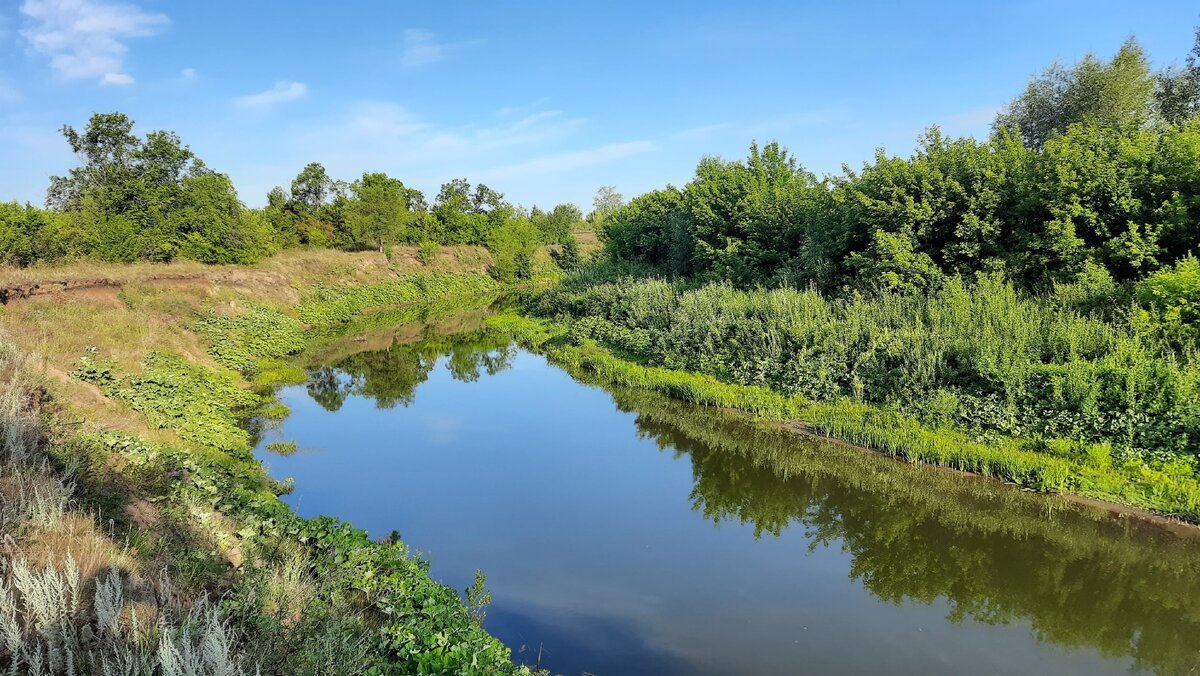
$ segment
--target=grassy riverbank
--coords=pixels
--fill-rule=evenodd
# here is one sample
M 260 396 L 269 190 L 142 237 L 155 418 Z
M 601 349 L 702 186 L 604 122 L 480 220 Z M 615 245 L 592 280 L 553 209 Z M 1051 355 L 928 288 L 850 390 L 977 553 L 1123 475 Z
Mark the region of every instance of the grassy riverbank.
M 487 252 L 461 246 L 423 264 L 401 248 L 396 255 L 294 252 L 247 267 L 94 265 L 9 272 L 3 286 L 17 291 L 0 311 L 3 346 L 5 451 L 0 476 L 0 518 L 6 537 L 0 580 L 0 662 L 40 673 L 104 673 L 133 664 L 161 668 L 181 662 L 198 674 L 254 672 L 285 674 L 504 673 L 528 671 L 511 663 L 510 651 L 480 627 L 484 582 L 463 595 L 430 579 L 425 560 L 394 537 L 378 541 L 336 519 L 300 519 L 276 497 L 289 487 L 268 477 L 252 453 L 256 430 L 288 413 L 270 394 L 270 387 L 306 376 L 294 365 L 296 354 L 334 344 L 345 332 L 485 304 L 504 288 L 484 274 Z
M 779 386 L 769 377 L 771 368 L 784 368 L 755 352 L 755 342 L 791 359 L 801 355 L 811 363 L 828 356 L 816 351 L 780 346 L 780 317 L 769 312 L 739 312 L 728 306 L 713 311 L 706 321 L 691 321 L 697 340 L 709 341 L 705 348 L 681 335 L 679 308 L 691 302 L 663 283 L 630 283 L 626 286 L 552 290 L 533 305 L 551 318 L 536 319 L 514 314 L 495 316 L 490 322 L 574 373 L 609 384 L 647 389 L 697 404 L 746 411 L 766 419 L 790 423 L 819 434 L 859 444 L 897 457 L 977 473 L 1041 491 L 1070 493 L 1135 506 L 1194 522 L 1200 521 L 1200 483 L 1189 464 L 1173 459 L 1153 464 L 1140 455 L 1115 453 L 1112 442 L 1002 433 L 963 426 L 952 419 L 921 414 L 920 401 L 894 405 L 832 393 L 819 401 Z M 756 360 L 760 374 L 742 379 L 717 365 L 724 359 Z M 664 366 L 690 359 L 687 370 Z M 794 291 L 771 292 L 778 298 Z M 833 328 L 831 335 L 848 338 Z M 967 314 L 963 321 L 980 320 Z

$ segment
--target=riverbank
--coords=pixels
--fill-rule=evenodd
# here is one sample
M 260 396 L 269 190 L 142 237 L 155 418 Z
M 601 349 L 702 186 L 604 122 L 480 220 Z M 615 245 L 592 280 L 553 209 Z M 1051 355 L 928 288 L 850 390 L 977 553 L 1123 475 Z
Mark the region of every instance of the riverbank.
M 1107 503 L 1116 511 L 1126 505 L 1165 519 L 1195 524 L 1200 522 L 1200 483 L 1194 478 L 1138 466 L 1137 472 L 1103 463 L 1030 450 L 1037 447 L 1031 440 L 1014 437 L 979 442 L 961 430 L 947 426 L 932 428 L 910 415 L 861 402 L 845 401 L 817 402 L 762 386 L 734 384 L 709 375 L 650 365 L 634 351 L 618 349 L 583 326 L 590 318 L 576 322 L 561 317 L 553 320 L 508 313 L 491 318 L 488 322 L 571 372 L 611 385 L 651 390 L 698 405 L 719 407 L 750 413 L 758 417 L 913 462 L 921 462 L 1006 481 L 1034 491 L 1070 494 Z
M 277 499 L 289 486 L 270 479 L 251 452 L 255 431 L 288 414 L 271 394 L 272 386 L 305 378 L 289 357 L 333 343 L 348 330 L 395 324 L 489 302 L 504 288 L 485 274 L 487 251 L 464 247 L 444 249 L 427 265 L 401 248 L 389 259 L 373 253 L 294 252 L 249 267 L 184 265 L 95 265 L 6 272 L 0 285 L 10 290 L 0 314 L 6 378 L 3 426 L 7 441 L 0 483 L 6 538 L 1 576 L 12 613 L 0 613 L 7 637 L 0 656 L 16 668 L 93 673 L 107 663 L 157 663 L 174 652 L 203 674 L 224 668 L 269 673 L 501 673 L 529 671 L 513 664 L 509 650 L 480 627 L 484 584 L 464 596 L 432 580 L 421 557 L 397 538 L 372 541 L 365 532 L 334 519 L 301 520 Z M 37 607 L 38 583 L 61 590 L 56 607 Z M 220 645 L 208 664 L 200 645 Z M 47 612 L 66 622 L 46 625 Z
M 203 620 L 231 663 L 262 664 L 265 673 L 395 673 L 495 673 L 516 670 L 509 651 L 480 627 L 483 584 L 460 594 L 429 579 L 427 565 L 395 536 L 379 543 L 337 519 L 301 520 L 277 498 L 291 489 L 286 480 L 272 481 L 252 453 L 259 432 L 289 414 L 272 393 L 278 386 L 307 380 L 301 363 L 418 337 L 431 326 L 443 331 L 489 326 L 544 354 L 579 378 L 664 394 L 694 404 L 748 412 L 760 419 L 851 442 L 900 458 L 998 478 L 1032 490 L 1092 497 L 1196 523 L 1200 492 L 1181 478 L 1143 472 L 1140 479 L 1114 468 L 1032 450 L 1024 439 L 980 442 L 953 428 L 932 428 L 909 416 L 860 403 L 815 402 L 765 386 L 734 384 L 707 374 L 657 366 L 604 338 L 600 324 L 484 311 L 506 288 L 485 275 L 487 251 L 465 248 L 443 249 L 430 264 L 400 249 L 390 259 L 376 253 L 292 252 L 253 266 L 78 266 L 0 274 L 7 301 L 0 311 L 8 375 L 4 430 L 26 430 L 9 445 L 0 493 L 14 508 L 4 512 L 8 571 L 20 565 L 87 599 L 67 609 L 71 631 L 39 635 L 36 615 L 15 613 L 7 619 L 29 643 L 5 649 L 31 664 L 36 652 L 146 657 L 168 643 L 182 653 L 200 636 L 180 628 Z M 134 610 L 164 618 L 164 629 L 147 630 L 132 620 Z M 115 589 L 121 590 L 117 615 L 97 614 L 112 605 Z

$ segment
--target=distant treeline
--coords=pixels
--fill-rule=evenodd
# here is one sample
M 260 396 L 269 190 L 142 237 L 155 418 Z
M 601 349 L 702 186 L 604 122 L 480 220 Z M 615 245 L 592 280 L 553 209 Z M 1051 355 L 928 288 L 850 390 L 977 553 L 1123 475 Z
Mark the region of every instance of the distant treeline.
M 479 245 L 492 248 L 500 276 L 530 276 L 533 249 L 542 244 L 564 245 L 558 262 L 568 268 L 578 264 L 578 248 L 571 231 L 584 225 L 584 215 L 574 204 L 561 204 L 546 212 L 536 207 L 527 211 L 504 200 L 504 195 L 482 184 L 472 186 L 463 178 L 444 183 L 431 206 L 421 192 L 382 172 L 367 172 L 352 182 L 333 180 L 319 162 L 305 166 L 286 189 L 278 186 L 268 194 L 265 209 L 244 207 L 229 177 L 210 168 L 174 133 L 156 130 L 138 138 L 132 120 L 122 113 L 94 114 L 81 132 L 67 125 L 60 130 L 82 163 L 64 176 L 51 177 L 44 209 L 12 202 L 0 203 L 0 264 L 27 266 L 37 262 L 81 258 L 120 262 L 189 259 L 210 263 L 250 263 L 284 249 L 303 246 L 385 250 L 392 244 Z M 607 187 L 598 193 L 595 217 L 619 206 L 620 196 Z
M 609 219 L 601 234 L 614 258 L 649 264 L 668 274 L 730 281 L 741 286 L 789 284 L 828 291 L 928 291 L 955 275 L 1000 272 L 1025 289 L 1102 274 L 1119 282 L 1138 278 L 1190 256 L 1200 241 L 1200 34 L 1184 65 L 1154 72 L 1139 44 L 1130 39 L 1108 63 L 1089 55 L 1072 67 L 1053 66 L 1039 76 L 997 116 L 989 139 L 947 138 L 935 127 L 925 132 L 911 158 L 890 157 L 881 150 L 861 169 L 818 179 L 778 144 L 753 145 L 745 162 L 703 158 L 692 181 L 680 188 L 671 186 L 639 196 Z

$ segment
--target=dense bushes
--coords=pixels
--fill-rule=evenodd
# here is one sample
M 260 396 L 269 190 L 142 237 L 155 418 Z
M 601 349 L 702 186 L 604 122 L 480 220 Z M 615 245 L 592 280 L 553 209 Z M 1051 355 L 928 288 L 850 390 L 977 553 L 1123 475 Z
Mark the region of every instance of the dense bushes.
M 1100 265 L 1118 281 L 1133 280 L 1182 259 L 1200 243 L 1194 225 L 1200 218 L 1200 120 L 1178 126 L 1108 128 L 1082 122 L 1049 139 L 1041 151 L 1025 147 L 1018 138 L 1003 130 L 987 141 L 944 138 L 935 128 L 921 139 L 916 153 L 907 160 L 880 154 L 860 172 L 816 180 L 777 145 L 753 146 L 746 162 L 701 161 L 694 179 L 680 190 L 670 187 L 638 197 L 610 218 L 602 232 L 608 252 L 616 258 L 653 263 L 666 273 L 728 280 L 739 286 L 786 283 L 834 292 L 845 290 L 920 292 L 935 288 L 949 275 L 1002 271 L 1023 288 L 1045 289 L 1055 282 L 1072 282 L 1091 265 Z
M 1193 57 L 1185 69 L 1153 73 L 1136 42 L 1128 42 L 1110 63 L 1088 56 L 1073 67 L 1047 70 L 998 116 L 990 139 L 948 139 L 934 127 L 919 139 L 915 154 L 905 159 L 880 152 L 860 170 L 817 179 L 777 144 L 752 145 L 746 161 L 702 160 L 687 185 L 652 191 L 609 214 L 600 230 L 609 263 L 583 272 L 536 302 L 543 315 L 570 319 L 569 337 L 581 346 L 591 339 L 650 363 L 843 406 L 848 402 L 912 415 L 924 425 L 953 427 L 992 443 L 1011 438 L 1037 439 L 1049 453 L 1097 462 L 1137 463 L 1191 476 L 1200 458 L 1200 379 L 1195 343 L 1200 315 L 1200 266 L 1193 257 L 1200 240 L 1200 88 L 1200 68 Z M 907 427 L 895 420 L 891 431 L 862 440 L 878 447 Z M 621 272 L 675 278 L 676 282 L 622 279 Z M 833 416 L 823 425 L 840 436 L 856 437 Z
M 952 277 L 926 296 L 888 295 L 831 300 L 812 290 L 740 291 L 728 285 L 711 285 L 688 291 L 666 282 L 624 280 L 599 284 L 567 284 L 544 295 L 536 307 L 543 315 L 574 317 L 570 334 L 578 339 L 595 339 L 658 365 L 712 375 L 734 383 L 763 386 L 824 402 L 848 398 L 916 413 L 933 424 L 951 423 L 981 433 L 1070 439 L 1082 444 L 1110 444 L 1122 456 L 1160 464 L 1179 461 L 1191 467 L 1200 435 L 1200 372 L 1190 358 L 1178 356 L 1167 340 L 1138 320 L 1138 314 L 1111 323 L 1083 315 L 1047 297 L 1027 298 L 1001 279 L 985 276 L 969 284 Z
M 880 152 L 861 169 L 817 179 L 777 144 L 752 145 L 747 160 L 728 162 L 706 157 L 683 189 L 668 187 L 639 197 L 606 218 L 600 232 L 612 257 L 650 263 L 669 275 L 697 275 L 742 286 L 789 284 L 836 292 L 845 290 L 919 292 L 935 289 L 947 276 L 1002 271 L 1023 289 L 1042 289 L 1072 281 L 1095 265 L 1107 270 L 1116 282 L 1135 280 L 1184 258 L 1200 241 L 1200 117 L 1200 90 L 1188 83 L 1200 82 L 1200 68 L 1193 57 L 1186 72 L 1166 71 L 1155 76 L 1137 45 L 1130 43 L 1107 65 L 1089 56 L 1071 69 L 1056 68 L 1039 78 L 998 117 L 993 135 L 986 140 L 945 138 L 936 127 L 919 138 L 915 154 L 905 159 Z

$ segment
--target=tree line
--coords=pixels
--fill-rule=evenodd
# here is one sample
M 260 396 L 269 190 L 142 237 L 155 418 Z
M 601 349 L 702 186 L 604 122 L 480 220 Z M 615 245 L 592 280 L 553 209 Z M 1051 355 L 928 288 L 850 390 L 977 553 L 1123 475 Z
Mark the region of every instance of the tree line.
M 81 163 L 63 176 L 51 177 L 44 208 L 14 202 L 0 203 L 0 264 L 27 266 L 40 262 L 87 258 L 113 262 L 168 261 L 181 258 L 210 263 L 251 263 L 285 249 L 300 247 L 389 251 L 394 244 L 421 244 L 423 252 L 441 245 L 478 245 L 492 249 L 496 274 L 507 279 L 531 277 L 534 251 L 542 245 L 560 245 L 556 259 L 565 269 L 580 265 L 579 247 L 572 232 L 586 226 L 584 214 L 574 204 L 560 204 L 547 211 L 534 207 L 528 211 L 505 200 L 503 194 L 481 183 L 473 186 L 464 178 L 444 183 L 431 205 L 422 192 L 383 172 L 366 172 L 353 181 L 334 180 L 320 163 L 307 164 L 287 186 L 272 189 L 262 209 L 246 208 L 228 176 L 209 168 L 175 133 L 156 130 L 139 137 L 130 118 L 119 112 L 94 114 L 81 131 L 67 125 L 60 130 Z M 597 210 L 587 217 L 592 222 L 619 207 L 620 197 L 609 187 L 597 194 Z
M 827 292 L 928 292 L 955 275 L 999 272 L 1028 290 L 1100 276 L 1119 282 L 1139 278 L 1189 257 L 1200 242 L 1200 31 L 1184 65 L 1154 71 L 1140 45 L 1130 38 L 1109 62 L 1089 55 L 1071 67 L 1056 64 L 1031 80 L 1026 90 L 997 115 L 989 138 L 948 138 L 935 126 L 921 136 L 915 153 L 905 159 L 879 152 L 860 169 L 818 178 L 778 144 L 752 145 L 747 159 L 738 162 L 704 157 L 689 184 L 650 191 L 616 212 L 599 232 L 613 258 L 650 265 L 667 274 L 729 281 L 742 286 L 809 285 Z

